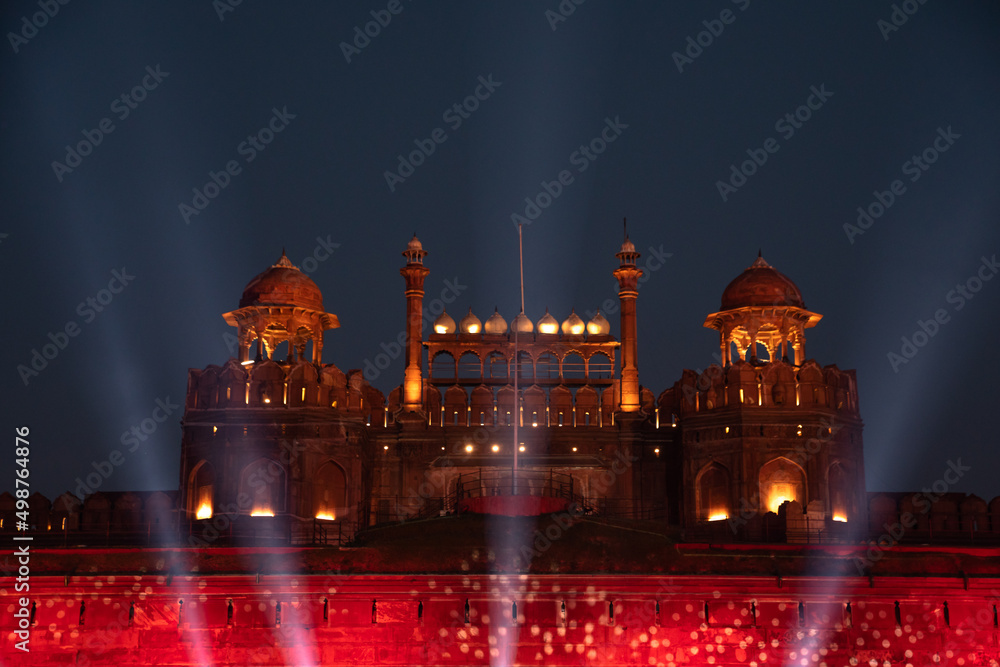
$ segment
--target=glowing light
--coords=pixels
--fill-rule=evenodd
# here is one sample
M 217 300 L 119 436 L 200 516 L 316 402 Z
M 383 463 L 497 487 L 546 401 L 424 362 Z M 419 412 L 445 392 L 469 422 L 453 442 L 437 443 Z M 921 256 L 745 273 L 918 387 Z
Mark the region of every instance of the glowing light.
M 196 519 L 200 520 L 212 518 L 213 514 L 212 505 L 206 502 L 202 502 L 197 508 L 196 513 Z
M 254 517 L 273 517 L 274 513 L 267 509 L 254 509 L 249 516 Z
M 384 445 L 383 449 L 386 451 L 390 448 L 389 447 L 388 445 Z
M 524 445 L 520 445 L 522 446 L 519 446 L 519 452 L 525 452 L 526 449 Z
M 500 449 L 499 445 L 495 444 L 493 445 L 492 445 L 491 449 L 494 453 L 498 453 L 500 450 Z
M 448 328 L 446 325 L 438 324 L 439 325 L 435 325 L 435 333 L 440 334 L 445 334 L 448 332 Z
M 334 514 L 327 512 L 318 512 L 315 517 L 316 519 L 320 520 L 333 521 L 337 519 Z
M 248 366 L 246 365 L 251 365 L 255 362 L 252 360 L 249 360 L 241 362 L 241 365 Z
M 728 519 L 728 514 L 724 512 L 719 513 L 713 513 L 708 517 L 708 521 L 719 521 Z
M 473 449 L 473 445 L 469 444 L 465 446 L 465 451 L 468 453 L 472 453 L 474 448 Z
M 554 334 L 558 333 L 558 325 L 554 322 L 545 322 L 538 325 L 539 333 L 546 334 Z
M 730 431 L 730 427 L 726 426 L 725 429 L 725 433 L 727 433 L 727 435 Z
M 467 326 L 467 333 L 474 334 L 475 334 L 479 333 L 480 329 L 478 324 L 473 323 Z
M 572 447 L 572 452 L 577 452 L 578 450 L 578 448 L 576 447 Z
M 658 456 L 660 452 L 660 450 L 659 448 L 655 448 L 654 450 L 654 454 Z
M 217 426 L 213 426 L 213 434 L 217 433 L 218 429 L 218 427 Z
M 270 398 L 269 397 L 265 397 L 264 399 L 264 403 L 267 404 L 271 403 L 270 402 Z
M 839 522 L 847 522 L 847 518 L 845 515 L 841 514 L 834 514 L 833 516 L 833 520 Z
M 594 335 L 599 335 L 602 333 L 602 329 L 601 325 L 592 321 L 587 324 L 586 328 L 589 334 Z

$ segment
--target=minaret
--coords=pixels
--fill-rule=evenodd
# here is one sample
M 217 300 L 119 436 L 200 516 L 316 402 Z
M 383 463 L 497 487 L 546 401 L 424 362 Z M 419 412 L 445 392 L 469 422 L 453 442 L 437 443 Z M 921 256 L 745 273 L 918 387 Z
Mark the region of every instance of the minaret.
M 638 279 L 643 275 L 643 271 L 636 267 L 636 261 L 640 255 L 626 233 L 624 242 L 616 256 L 620 261 L 620 267 L 613 272 L 620 285 L 619 291 L 621 320 L 620 402 L 619 411 L 629 413 L 638 412 L 640 408 L 640 397 L 637 364 L 637 337 L 636 306 Z
M 425 277 L 429 274 L 429 270 L 423 265 L 423 259 L 427 254 L 415 234 L 402 254 L 407 260 L 407 265 L 399 270 L 406 282 L 406 365 L 404 375 L 402 405 L 402 412 L 423 412 L 422 393 L 422 377 L 421 356 L 423 315 L 422 311 L 423 287 Z

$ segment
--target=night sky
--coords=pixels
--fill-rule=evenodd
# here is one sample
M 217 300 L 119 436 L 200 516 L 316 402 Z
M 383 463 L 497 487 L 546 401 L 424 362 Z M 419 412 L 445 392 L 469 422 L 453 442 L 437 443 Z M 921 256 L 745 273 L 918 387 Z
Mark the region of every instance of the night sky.
M 0 136 L 3 142 L 0 259 L 5 285 L 3 415 L 11 446 L 0 462 L 4 489 L 13 488 L 13 426 L 31 426 L 31 489 L 55 498 L 120 449 L 124 459 L 100 490 L 176 489 L 187 369 L 222 363 L 232 354 L 221 313 L 235 309 L 246 282 L 279 259 L 282 249 L 315 280 L 342 326 L 325 336 L 324 360 L 345 370 L 364 367 L 395 340 L 405 323 L 401 252 L 415 231 L 429 253 L 426 304 L 446 290 L 459 294 L 447 311 L 458 319 L 470 308 L 483 320 L 497 307 L 510 320 L 518 303 L 516 215 L 524 217 L 525 296 L 528 316 L 586 314 L 618 294 L 613 276 L 624 216 L 648 274 L 638 301 L 640 381 L 659 395 L 687 368 L 705 368 L 718 350 L 718 334 L 701 326 L 728 283 L 762 254 L 800 287 L 808 308 L 825 316 L 807 335 L 806 357 L 858 371 L 868 490 L 918 490 L 939 480 L 953 461 L 972 468 L 952 490 L 1000 496 L 997 426 L 1000 310 L 999 150 L 1000 5 L 988 1 L 712 2 L 433 2 L 422 0 L 320 3 L 69 2 L 48 18 L 35 0 L 4 2 Z M 170 404 L 177 406 L 149 438 L 129 452 L 121 436 Z M 401 358 L 372 380 L 386 394 L 403 379 Z

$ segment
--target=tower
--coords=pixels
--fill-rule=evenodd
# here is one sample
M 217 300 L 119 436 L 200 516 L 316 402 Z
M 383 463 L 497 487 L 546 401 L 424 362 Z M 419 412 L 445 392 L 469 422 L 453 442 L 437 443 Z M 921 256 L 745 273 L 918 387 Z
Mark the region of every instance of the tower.
M 616 255 L 621 264 L 613 273 L 619 283 L 619 290 L 621 321 L 621 349 L 620 392 L 619 411 L 629 413 L 634 413 L 640 411 L 640 395 L 637 365 L 637 340 L 636 301 L 638 294 L 638 279 L 643 275 L 643 271 L 635 266 L 640 254 L 626 235 L 620 250 Z
M 424 293 L 423 284 L 429 271 L 423 264 L 423 258 L 428 254 L 423 248 L 415 233 L 403 254 L 408 263 L 399 271 L 406 281 L 406 365 L 404 373 L 402 412 L 422 413 L 422 369 L 421 364 L 422 342 L 422 325 L 423 321 L 422 304 Z

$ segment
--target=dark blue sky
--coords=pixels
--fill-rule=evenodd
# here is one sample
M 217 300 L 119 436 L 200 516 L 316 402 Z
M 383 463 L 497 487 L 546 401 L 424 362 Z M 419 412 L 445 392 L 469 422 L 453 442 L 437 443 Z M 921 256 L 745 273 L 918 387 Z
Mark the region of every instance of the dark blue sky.
M 269 3 L 247 0 L 219 17 L 221 3 L 70 2 L 49 19 L 34 1 L 4 3 L 0 135 L 3 141 L 0 258 L 5 284 L 3 422 L 32 427 L 32 487 L 54 497 L 84 477 L 162 402 L 182 403 L 187 369 L 226 361 L 224 312 L 236 308 L 243 286 L 286 250 L 294 263 L 308 268 L 343 327 L 326 335 L 324 361 L 359 369 L 402 330 L 404 306 L 400 253 L 415 230 L 429 252 L 428 297 L 455 283 L 465 286 L 449 311 L 458 319 L 470 306 L 484 320 L 496 305 L 510 319 L 517 303 L 516 233 L 510 218 L 567 170 L 560 195 L 524 229 L 526 300 L 530 317 L 589 312 L 616 295 L 613 271 L 623 215 L 644 262 L 656 253 L 671 254 L 642 287 L 638 306 L 640 381 L 659 394 L 685 369 L 712 363 L 718 335 L 700 326 L 726 287 L 762 250 L 766 259 L 798 284 L 809 308 L 825 316 L 808 334 L 807 357 L 858 371 L 869 490 L 908 490 L 933 485 L 956 459 L 972 467 L 955 490 L 1000 495 L 996 430 L 1000 280 L 989 261 L 1000 251 L 999 8 L 994 2 L 911 2 L 905 24 L 890 2 L 616 2 L 589 0 L 557 22 L 558 1 Z M 179 408 L 105 481 L 104 490 L 176 488 L 180 441 Z M 887 357 L 939 310 L 943 323 L 907 363 L 893 366 Z M 439 129 L 433 153 L 391 189 L 384 174 Z M 76 333 L 37 376 L 17 371 L 67 325 Z M 233 174 L 197 216 L 179 210 L 232 161 Z M 374 16 L 392 20 L 346 59 L 344 49 Z M 768 158 L 732 190 L 719 187 L 749 155 Z M 844 230 L 878 199 L 892 203 L 859 235 Z M 402 379 L 399 359 L 373 383 L 386 393 Z M 574 153 L 614 125 L 601 155 Z M 304 263 L 321 244 L 338 244 L 326 261 Z M 242 144 L 273 122 L 268 145 Z M 479 91 L 464 118 L 448 110 Z M 123 268 L 127 285 L 102 293 Z M 950 292 L 970 282 L 971 300 Z M 110 298 L 99 313 L 85 302 Z M 11 475 L 13 453 L 0 464 Z

